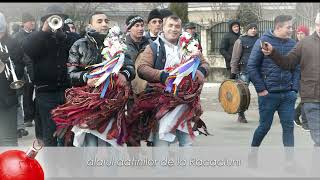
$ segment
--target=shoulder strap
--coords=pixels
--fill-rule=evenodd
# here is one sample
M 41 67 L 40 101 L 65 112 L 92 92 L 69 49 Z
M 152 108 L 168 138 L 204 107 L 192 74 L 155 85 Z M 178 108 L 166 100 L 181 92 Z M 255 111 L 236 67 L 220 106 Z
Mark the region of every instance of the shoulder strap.
M 164 58 L 166 53 L 165 50 L 164 44 L 159 38 L 158 42 L 157 40 L 155 41 L 151 44 L 150 45 L 153 52 L 154 67 L 157 69 L 163 69 L 165 62 L 165 58 Z
M 153 41 L 150 45 L 151 49 L 152 49 L 153 57 L 154 66 L 155 66 L 158 55 L 159 57 L 158 45 L 154 42 Z

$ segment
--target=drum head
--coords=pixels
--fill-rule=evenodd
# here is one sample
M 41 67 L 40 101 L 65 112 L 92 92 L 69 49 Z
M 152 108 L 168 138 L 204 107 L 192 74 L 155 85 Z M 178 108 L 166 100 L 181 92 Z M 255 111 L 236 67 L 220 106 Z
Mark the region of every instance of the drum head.
M 241 95 L 238 88 L 235 80 L 225 80 L 221 85 L 219 89 L 219 101 L 224 110 L 228 113 L 233 114 L 237 113 L 239 109 L 241 101 Z

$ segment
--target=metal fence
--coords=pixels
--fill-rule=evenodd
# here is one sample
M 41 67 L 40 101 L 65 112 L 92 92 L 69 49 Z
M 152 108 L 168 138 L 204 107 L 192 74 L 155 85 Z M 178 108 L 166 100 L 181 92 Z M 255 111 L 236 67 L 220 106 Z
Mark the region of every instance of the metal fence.
M 211 40 L 210 48 L 208 54 L 212 54 L 217 55 L 215 54 L 220 54 L 219 52 L 220 44 L 225 34 L 229 32 L 229 26 L 227 22 L 222 22 L 215 25 L 211 28 L 209 29 L 210 33 L 207 34 L 211 36 L 210 38 Z M 266 30 L 271 29 L 272 29 L 273 25 L 273 22 L 271 21 L 264 20 L 258 22 L 258 31 L 259 35 L 263 34 Z
M 208 54 L 219 54 L 219 51 L 220 43 L 226 33 L 229 32 L 229 26 L 227 22 L 222 22 L 217 24 L 216 24 L 209 29 L 210 33 L 207 34 L 211 37 L 210 38 L 211 42 L 209 48 Z
M 229 26 L 227 22 L 222 22 L 217 24 L 216 24 L 209 29 L 208 36 L 209 41 L 208 42 L 208 54 L 214 55 L 218 55 L 220 54 L 219 50 L 220 46 L 220 44 L 225 34 L 229 32 Z M 295 19 L 293 26 L 293 30 L 294 30 L 292 37 L 294 39 L 296 39 L 296 31 L 295 31 L 299 25 L 304 25 L 310 28 L 314 26 L 314 23 L 309 19 L 304 18 L 300 16 L 296 16 Z M 267 20 L 263 20 L 258 22 L 258 30 L 259 36 L 263 35 L 267 30 L 272 29 L 273 29 L 274 23 L 275 22 Z

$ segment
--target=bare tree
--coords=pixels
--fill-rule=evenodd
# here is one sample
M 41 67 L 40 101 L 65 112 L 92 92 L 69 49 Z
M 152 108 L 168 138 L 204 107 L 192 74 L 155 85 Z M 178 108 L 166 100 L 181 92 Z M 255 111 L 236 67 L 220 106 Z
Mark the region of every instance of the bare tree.
M 181 18 L 183 24 L 184 24 L 189 22 L 188 15 L 188 3 L 170 3 L 169 8 L 171 11 Z
M 260 12 L 260 4 L 256 3 L 240 3 L 240 6 L 238 7 L 237 14 L 237 19 L 241 20 L 240 21 L 240 25 L 243 27 L 250 23 L 255 22 L 257 23 L 260 19 L 262 19 Z
M 100 4 L 101 3 L 67 3 L 65 6 L 65 13 L 69 15 L 71 19 L 75 22 L 75 24 L 80 31 L 83 31 L 88 23 L 90 14 L 91 14 L 97 10 Z
M 317 13 L 320 12 L 320 3 L 298 3 L 296 6 L 296 13 L 297 15 L 310 21 L 313 21 Z

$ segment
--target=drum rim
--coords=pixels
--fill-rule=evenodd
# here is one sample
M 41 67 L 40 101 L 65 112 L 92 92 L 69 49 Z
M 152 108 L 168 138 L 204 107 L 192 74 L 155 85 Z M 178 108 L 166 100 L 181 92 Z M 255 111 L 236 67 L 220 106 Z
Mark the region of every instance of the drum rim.
M 245 84 L 246 83 L 240 80 L 228 79 L 222 82 L 219 88 L 218 96 L 219 102 L 222 107 L 224 110 L 226 112 L 230 114 L 236 114 L 240 112 L 242 105 L 244 106 L 243 109 L 244 107 L 243 111 L 247 110 L 249 108 L 251 100 L 251 95 L 249 87 Z M 240 102 L 236 112 L 227 112 L 223 106 L 222 106 L 221 99 L 222 95 L 221 97 L 222 90 L 220 89 L 222 88 L 224 83 L 228 82 L 230 81 L 237 84 L 236 85 L 238 92 L 240 96 Z M 242 98 L 245 94 L 242 92 L 242 88 L 247 95 L 247 96 L 244 100 L 247 102 L 241 101 L 241 96 Z

